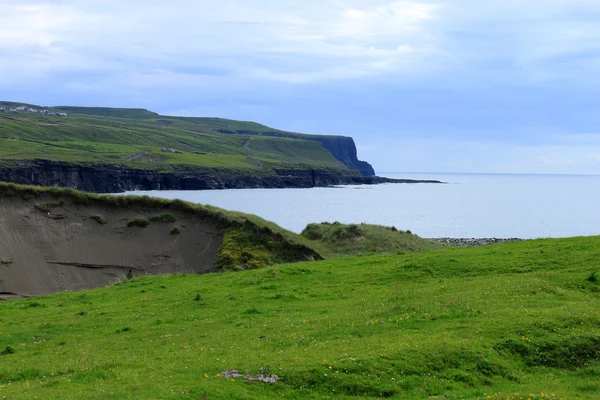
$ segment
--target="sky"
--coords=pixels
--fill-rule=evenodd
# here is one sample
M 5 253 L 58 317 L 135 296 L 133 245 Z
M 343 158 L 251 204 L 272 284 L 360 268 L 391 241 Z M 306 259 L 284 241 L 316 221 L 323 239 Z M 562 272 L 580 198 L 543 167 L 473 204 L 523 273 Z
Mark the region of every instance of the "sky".
M 25 102 L 40 105 L 68 105 L 146 108 L 164 115 L 211 116 L 256 121 L 276 128 L 299 132 L 353 136 L 361 158 L 372 163 L 377 172 L 455 172 L 600 174 L 600 0 L 447 0 L 431 1 L 349 0 L 225 0 L 215 1 L 193 0 L 118 0 L 0 0 L 0 100 Z

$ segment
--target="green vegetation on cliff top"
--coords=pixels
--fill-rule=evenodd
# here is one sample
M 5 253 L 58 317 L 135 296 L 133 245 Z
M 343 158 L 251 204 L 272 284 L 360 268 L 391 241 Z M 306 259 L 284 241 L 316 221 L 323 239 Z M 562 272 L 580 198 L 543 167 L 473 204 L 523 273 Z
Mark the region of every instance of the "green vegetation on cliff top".
M 23 160 L 46 160 L 79 163 L 109 164 L 140 169 L 148 169 L 161 171 L 204 170 L 210 171 L 219 170 L 258 175 L 274 174 L 274 169 L 317 169 L 348 173 L 353 173 L 318 141 L 304 139 L 316 137 L 276 130 L 257 123 L 214 118 L 193 118 L 161 116 L 146 110 L 79 107 L 52 107 L 50 112 L 67 112 L 69 116 L 44 115 L 27 112 L 0 112 L 0 163 L 7 165 Z M 0 102 L 0 106 L 14 107 L 21 104 Z M 283 137 L 262 136 L 255 133 L 277 134 Z M 162 152 L 163 148 L 172 149 L 176 152 Z M 328 135 L 321 138 L 335 138 Z
M 0 303 L 0 399 L 105 399 L 109 398 L 156 399 L 356 398 L 451 399 L 597 399 L 600 392 L 600 284 L 596 279 L 600 254 L 600 237 L 515 242 L 478 248 L 457 248 L 403 255 L 377 255 L 271 267 L 258 270 L 196 276 L 142 277 L 101 289 Z M 224 378 L 223 371 L 237 369 L 241 374 L 274 373 L 280 378 L 277 384 L 247 383 L 244 378 Z

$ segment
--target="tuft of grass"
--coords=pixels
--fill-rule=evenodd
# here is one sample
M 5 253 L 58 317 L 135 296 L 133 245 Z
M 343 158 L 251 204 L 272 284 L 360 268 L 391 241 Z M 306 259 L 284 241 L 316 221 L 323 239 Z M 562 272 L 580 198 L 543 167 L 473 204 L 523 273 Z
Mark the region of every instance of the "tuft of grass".
M 173 215 L 164 213 L 166 214 L 162 214 L 150 217 L 150 222 L 163 223 L 171 223 L 176 221 L 176 219 Z
M 194 298 L 194 301 L 198 303 L 197 304 L 201 306 L 205 305 L 204 300 L 200 294 L 198 292 Z
M 586 279 L 588 281 L 594 283 L 598 282 L 598 273 L 595 271 L 591 273 L 590 274 Z
M 247 269 L 256 269 L 263 268 L 278 263 L 287 262 L 284 260 L 295 259 L 307 261 L 320 258 L 320 256 L 315 254 L 307 254 L 298 246 L 272 238 L 268 226 L 261 229 L 252 231 L 246 229 L 236 228 L 230 228 L 225 232 L 222 244 L 218 251 L 215 265 L 218 270 L 225 271 L 237 271 Z
M 89 218 L 97 222 L 98 224 L 103 225 L 107 224 L 108 223 L 108 219 L 106 217 L 99 215 L 93 215 Z
M 15 352 L 14 348 L 10 346 L 6 346 L 1 352 L 0 350 L 0 356 L 8 355 L 12 354 L 16 353 Z
M 127 226 L 131 227 L 133 226 L 142 227 L 146 227 L 151 224 L 150 223 L 147 219 L 143 218 L 135 218 L 128 221 Z
M 176 235 L 180 234 L 180 229 L 178 227 L 174 227 L 170 230 L 170 234 L 172 235 Z
M 46 202 L 39 204 L 37 204 L 33 207 L 43 212 L 50 212 L 52 209 L 61 207 L 65 204 L 64 203 L 63 201 L 48 201 L 50 202 Z

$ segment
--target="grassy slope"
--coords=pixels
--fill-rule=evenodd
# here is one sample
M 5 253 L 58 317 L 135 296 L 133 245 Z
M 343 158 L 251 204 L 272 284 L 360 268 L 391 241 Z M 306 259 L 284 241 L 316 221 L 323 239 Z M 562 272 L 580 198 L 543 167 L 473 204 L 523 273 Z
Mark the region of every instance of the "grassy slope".
M 397 230 L 396 228 L 367 224 L 343 224 L 336 222 L 328 223 L 310 224 L 303 230 L 302 234 L 314 248 L 318 249 L 321 254 L 328 258 L 358 255 L 369 253 L 383 254 L 388 253 L 407 253 L 427 250 L 442 249 L 443 245 L 419 237 L 410 232 Z
M 66 107 L 57 107 L 49 110 L 69 112 L 68 117 L 38 115 L 26 112 L 14 113 L 0 112 L 0 162 L 7 163 L 25 159 L 45 159 L 78 163 L 106 163 L 138 168 L 170 171 L 191 168 L 210 168 L 242 170 L 255 174 L 270 174 L 273 168 L 315 168 L 347 171 L 346 167 L 335 159 L 319 142 L 286 138 L 239 135 L 228 135 L 216 133 L 217 129 L 275 130 L 256 123 L 210 118 L 163 117 L 145 110 Z M 175 148 L 181 153 L 160 153 L 163 147 Z M 15 106 L 10 103 L 0 101 L 0 105 Z
M 598 268 L 600 237 L 540 240 L 476 248 L 451 249 L 407 255 L 380 255 L 282 266 L 260 270 L 199 276 L 145 277 L 82 293 L 68 293 L 0 304 L 0 390 L 0 395 L 10 399 L 41 398 L 48 399 L 163 398 L 330 398 L 338 396 L 425 398 L 539 399 L 544 398 L 595 399 L 600 391 L 600 283 L 587 280 Z M 238 369 L 243 373 L 255 373 L 261 368 L 278 374 L 284 379 L 276 385 L 251 384 L 218 376 L 223 370 Z

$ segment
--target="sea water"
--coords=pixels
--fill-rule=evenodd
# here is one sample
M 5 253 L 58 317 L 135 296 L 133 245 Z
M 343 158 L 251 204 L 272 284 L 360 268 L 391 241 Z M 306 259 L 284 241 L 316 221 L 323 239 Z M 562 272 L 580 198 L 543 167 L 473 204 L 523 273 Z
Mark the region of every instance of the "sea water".
M 600 234 L 600 176 L 576 175 L 451 174 L 380 173 L 391 178 L 432 179 L 448 182 L 444 184 L 390 184 L 301 189 L 243 189 L 196 191 L 170 191 L 130 192 L 171 199 L 179 199 L 254 214 L 295 232 L 301 232 L 308 223 L 315 222 L 369 223 L 390 226 L 410 231 L 423 237 L 471 237 L 526 238 L 583 236 Z

